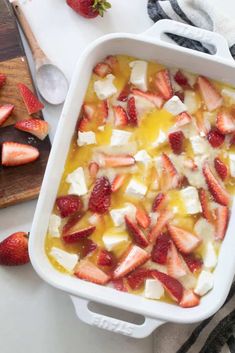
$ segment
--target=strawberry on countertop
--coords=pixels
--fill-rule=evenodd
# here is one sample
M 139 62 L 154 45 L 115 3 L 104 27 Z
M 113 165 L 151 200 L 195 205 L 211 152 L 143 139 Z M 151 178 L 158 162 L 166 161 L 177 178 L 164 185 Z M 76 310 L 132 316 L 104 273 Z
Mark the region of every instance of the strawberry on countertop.
M 108 178 L 106 177 L 101 177 L 96 180 L 96 181 L 93 189 L 90 196 L 89 203 L 89 208 L 92 212 L 101 213 L 106 213 L 108 210 L 110 206 L 111 202 L 111 194 L 112 190 L 111 189 L 111 185 Z
M 17 143 L 15 142 L 4 142 L 2 145 L 2 165 L 7 166 L 17 166 L 33 162 L 34 161 L 39 157 L 39 153 L 38 149 L 30 145 Z
M 67 4 L 76 12 L 83 17 L 91 19 L 97 17 L 99 14 L 102 18 L 103 16 L 105 11 L 111 8 L 111 4 L 105 0 L 66 0 Z
M 19 83 L 18 86 L 19 90 L 24 102 L 29 115 L 33 114 L 38 112 L 44 108 L 44 106 L 38 99 L 34 94 L 27 86 L 22 83 Z
M 29 262 L 28 245 L 28 234 L 24 232 L 18 232 L 11 235 L 4 240 L 0 243 L 0 265 L 12 266 L 25 264 Z
M 11 114 L 14 108 L 14 105 L 9 104 L 5 104 L 5 105 L 0 106 L 0 126 L 4 124 L 4 123 L 8 118 Z
M 44 140 L 48 134 L 49 126 L 47 122 L 43 120 L 35 118 L 29 118 L 31 119 L 27 119 L 19 121 L 15 124 L 15 128 L 19 130 L 27 132 L 35 136 L 41 140 Z
M 63 196 L 57 197 L 56 202 L 56 204 L 59 210 L 59 212 L 62 218 L 70 216 L 81 210 L 82 206 L 82 202 L 80 197 L 76 195 L 65 195 Z
M 218 108 L 222 105 L 223 101 L 222 97 L 215 87 L 212 83 L 211 81 L 210 81 L 206 78 L 202 76 L 199 76 L 197 81 L 201 94 L 206 106 L 209 111 L 212 111 Z

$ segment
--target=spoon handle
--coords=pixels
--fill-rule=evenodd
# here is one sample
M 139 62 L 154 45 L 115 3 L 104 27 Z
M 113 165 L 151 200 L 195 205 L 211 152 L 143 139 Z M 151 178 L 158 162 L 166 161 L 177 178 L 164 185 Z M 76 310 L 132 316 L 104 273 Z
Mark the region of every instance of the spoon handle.
M 36 65 L 43 62 L 48 60 L 45 54 L 42 49 L 41 49 L 27 20 L 23 13 L 21 6 L 21 5 L 18 0 L 14 0 L 12 3 L 13 9 L 19 23 L 24 33 L 29 45 L 33 55 Z

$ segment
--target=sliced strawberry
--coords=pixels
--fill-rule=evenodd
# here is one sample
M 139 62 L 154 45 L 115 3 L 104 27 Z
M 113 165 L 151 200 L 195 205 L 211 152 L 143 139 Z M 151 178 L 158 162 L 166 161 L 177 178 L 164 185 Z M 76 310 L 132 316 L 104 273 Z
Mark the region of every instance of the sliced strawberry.
M 96 162 L 92 161 L 92 163 L 91 161 L 88 167 L 89 173 L 89 174 L 92 179 L 95 179 L 99 170 L 99 166 Z
M 110 279 L 110 277 L 105 273 L 89 260 L 90 259 L 84 258 L 86 259 L 81 260 L 75 268 L 75 276 L 76 276 L 81 279 L 92 282 L 94 283 L 103 285 L 107 283 Z
M 148 235 L 148 240 L 149 238 L 150 243 L 154 243 L 155 241 L 169 221 L 173 216 L 172 212 L 167 210 L 164 210 L 160 215 L 157 220 L 157 221 L 156 225 L 152 228 Z
M 232 115 L 227 112 L 219 112 L 217 116 L 216 122 L 216 126 L 221 133 L 223 134 L 227 134 L 235 132 L 235 122 L 232 116 Z
M 136 244 L 140 246 L 145 248 L 146 247 L 150 244 L 149 243 L 145 235 L 139 227 L 127 216 L 125 216 L 125 222 L 127 230 L 130 235 L 133 239 Z
M 205 119 L 202 113 L 203 112 L 200 112 L 196 114 L 196 118 L 195 121 L 197 130 L 199 135 L 203 136 L 207 136 L 210 131 L 211 125 L 209 121 Z
M 196 272 L 200 270 L 201 270 L 203 264 L 202 260 L 197 257 L 193 254 L 182 254 L 182 256 L 187 266 L 192 273 Z
M 7 166 L 17 166 L 33 162 L 34 161 L 39 157 L 39 153 L 38 149 L 30 145 L 17 143 L 15 142 L 4 142 L 2 145 L 2 165 Z
M 151 278 L 151 270 L 150 270 L 146 268 L 140 268 L 130 273 L 127 277 L 127 282 L 131 289 L 134 290 L 138 290 L 144 283 L 146 279 Z
M 168 251 L 170 247 L 171 241 L 169 236 L 168 233 L 161 233 L 158 237 L 154 246 L 152 250 L 151 257 L 153 262 L 157 262 L 156 263 L 165 265 L 167 263 L 167 259 Z
M 219 147 L 224 143 L 225 137 L 224 135 L 220 133 L 220 131 L 216 128 L 212 128 L 208 134 L 207 133 L 207 138 L 212 147 L 216 147 L 215 148 Z
M 89 237 L 96 229 L 96 227 L 94 226 L 88 226 L 87 228 L 75 230 L 74 232 L 69 232 L 65 234 L 63 234 L 63 239 L 65 243 L 71 244 L 79 241 L 82 239 Z
M 136 105 L 134 96 L 133 96 L 129 98 L 127 102 L 127 111 L 129 119 L 129 124 L 133 126 L 137 126 L 138 124 L 137 113 L 136 109 Z
M 126 102 L 130 93 L 130 85 L 128 84 L 126 84 L 120 94 L 119 93 L 118 101 Z
M 213 221 L 213 217 L 212 213 L 210 209 L 209 202 L 209 200 L 206 189 L 200 188 L 199 191 L 199 197 L 202 209 L 202 213 L 204 218 L 209 222 L 211 222 Z
M 171 240 L 170 247 L 170 248 L 168 252 L 167 261 L 167 269 L 168 275 L 169 275 L 175 278 L 179 278 L 187 274 L 186 269 L 186 268 L 183 261 L 174 245 L 172 241 Z
M 175 73 L 174 78 L 174 79 L 181 87 L 186 88 L 190 87 L 189 86 L 188 80 L 186 76 L 182 73 L 183 72 L 179 70 Z
M 163 100 L 161 96 L 158 94 L 150 92 L 144 92 L 138 89 L 132 89 L 132 91 L 133 95 L 138 96 L 144 98 L 149 101 L 153 104 L 158 108 L 160 109 L 161 108 L 163 104 Z
M 235 134 L 234 134 L 231 136 L 230 145 L 233 145 L 234 147 L 235 143 Z
M 107 212 L 110 206 L 111 202 L 111 185 L 108 178 L 103 176 L 103 177 L 98 178 L 95 183 L 94 187 L 91 193 L 89 201 L 89 209 L 93 212 L 99 213 L 102 214 Z
M 223 181 L 227 178 L 228 174 L 228 169 L 224 162 L 218 157 L 217 156 L 214 160 L 214 166 L 216 171 L 218 175 Z
M 109 107 L 107 99 L 105 100 L 101 100 L 103 101 L 99 102 L 98 107 L 99 113 L 102 118 L 102 122 L 104 123 L 108 117 L 109 113 Z
M 63 196 L 57 197 L 56 202 L 56 204 L 59 210 L 59 212 L 62 218 L 70 216 L 81 210 L 82 206 L 82 202 L 79 196 L 75 195 L 67 195 Z
M 151 222 L 150 218 L 146 212 L 143 208 L 139 208 L 139 206 L 136 211 L 136 220 L 139 225 L 143 228 L 145 229 L 149 227 Z
M 18 86 L 19 90 L 24 102 L 29 115 L 33 114 L 38 112 L 44 108 L 44 106 L 38 99 L 34 94 L 27 86 L 22 83 L 19 83 Z
M 181 300 L 183 296 L 183 291 L 184 289 L 181 283 L 176 279 L 164 273 L 157 270 L 152 270 L 152 276 L 161 282 L 163 286 L 167 292 L 173 300 L 179 303 Z
M 113 69 L 115 69 L 117 67 L 118 61 L 118 59 L 114 56 L 110 55 L 106 57 L 104 61 L 106 63 Z
M 222 205 L 226 206 L 229 204 L 230 200 L 230 196 L 225 189 L 219 182 L 213 174 L 207 162 L 206 162 L 203 167 L 203 173 L 209 189 L 212 195 L 216 202 L 220 203 Z
M 158 194 L 153 201 L 152 207 L 152 211 L 154 212 L 158 211 L 164 207 L 166 203 L 166 200 L 167 198 L 165 194 L 160 192 L 159 194 L 158 192 Z
M 197 306 L 200 304 L 200 297 L 193 292 L 194 291 L 190 289 L 188 290 L 184 290 L 182 299 L 181 300 L 179 304 L 181 307 L 185 308 L 189 308 Z
M 114 271 L 113 276 L 114 279 L 122 277 L 134 270 L 138 267 L 144 264 L 149 259 L 149 255 L 146 251 L 139 247 L 135 245 L 131 245 L 126 252 Z
M 90 239 L 84 239 L 82 246 L 82 257 L 85 257 L 94 252 L 97 248 L 97 244 L 95 243 Z
M 47 122 L 43 120 L 34 118 L 32 118 L 23 120 L 17 122 L 14 127 L 19 130 L 27 132 L 35 136 L 41 140 L 44 140 L 48 134 L 49 128 L 49 126 Z
M 228 223 L 229 215 L 229 211 L 228 207 L 219 205 L 215 212 L 216 214 L 216 239 L 223 240 L 225 236 Z
M 212 111 L 218 108 L 222 105 L 223 100 L 222 97 L 213 84 L 206 78 L 202 76 L 199 76 L 197 81 L 203 99 L 206 106 L 209 111 Z
M 115 122 L 114 121 L 115 126 L 125 127 L 128 123 L 128 117 L 126 112 L 123 107 L 119 106 L 114 106 L 113 108 L 114 112 Z
M 168 70 L 165 69 L 160 71 L 156 74 L 156 78 L 155 83 L 156 87 L 164 99 L 166 100 L 170 99 L 173 95 L 173 91 L 171 83 L 170 76 Z
M 77 130 L 83 132 L 88 131 L 89 129 L 90 120 L 84 115 L 79 119 L 77 126 Z
M 118 174 L 114 179 L 111 186 L 112 192 L 116 192 L 118 190 L 122 187 L 125 181 L 127 176 L 124 174 Z
M 201 242 L 201 239 L 197 236 L 196 235 L 181 228 L 168 224 L 168 230 L 170 235 L 180 252 L 187 254 L 191 253 L 192 251 L 198 247 Z
M 115 289 L 123 292 L 128 292 L 128 291 L 127 287 L 123 278 L 120 278 L 112 280 L 113 285 Z
M 171 189 L 177 188 L 180 184 L 180 177 L 174 165 L 168 156 L 164 153 L 163 153 L 161 157 L 162 161 L 163 171 L 163 188 L 167 191 Z
M 177 128 L 178 127 L 183 126 L 191 122 L 192 121 L 192 117 L 189 113 L 185 112 L 183 112 L 181 113 L 175 117 L 176 121 Z
M 177 91 L 174 93 L 176 97 L 177 96 L 182 102 L 184 102 L 185 96 L 184 91 Z
M 110 155 L 103 153 L 99 155 L 100 166 L 105 168 L 109 168 L 124 167 L 131 166 L 135 164 L 135 160 L 133 156 L 126 154 L 114 155 Z
M 92 120 L 93 116 L 94 118 L 95 110 L 95 106 L 91 104 L 85 103 L 84 103 L 82 107 L 82 110 L 84 114 L 86 117 L 87 118 L 90 120 Z
M 106 250 L 101 250 L 99 254 L 98 255 L 97 264 L 100 266 L 112 266 L 113 264 L 113 257 L 111 253 Z
M 81 214 L 75 214 L 69 218 L 67 222 L 63 227 L 62 234 L 65 235 L 70 233 L 74 233 L 78 228 L 79 230 L 79 223 L 83 215 Z
M 109 74 L 113 73 L 112 72 L 112 70 L 108 63 L 102 62 L 98 63 L 97 63 L 93 70 L 94 73 L 98 76 L 102 78 L 103 78 Z
M 4 124 L 4 123 L 8 118 L 11 114 L 14 108 L 14 105 L 8 104 L 0 106 L 0 126 Z
M 169 133 L 168 137 L 169 141 L 172 151 L 176 154 L 181 154 L 183 151 L 183 149 L 184 135 L 182 131 L 177 131 Z
M 7 78 L 5 74 L 1 74 L 0 72 L 0 88 L 1 88 L 6 84 L 6 80 Z

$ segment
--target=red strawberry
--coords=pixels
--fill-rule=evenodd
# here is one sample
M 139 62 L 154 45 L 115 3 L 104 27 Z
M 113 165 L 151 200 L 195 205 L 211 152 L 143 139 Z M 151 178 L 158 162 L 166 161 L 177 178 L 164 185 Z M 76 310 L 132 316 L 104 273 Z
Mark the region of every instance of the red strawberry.
M 99 14 L 102 18 L 104 14 L 104 13 L 107 9 L 111 8 L 111 4 L 105 0 L 66 0 L 67 4 L 76 12 L 83 17 L 91 19 L 97 17 Z
M 65 243 L 71 244 L 79 241 L 82 239 L 89 237 L 96 229 L 96 227 L 94 226 L 88 226 L 87 228 L 75 230 L 76 231 L 70 232 L 68 230 L 68 233 L 63 234 L 63 239 Z
M 182 256 L 187 266 L 192 273 L 196 272 L 197 271 L 201 270 L 203 264 L 201 259 L 197 258 L 194 254 L 182 254 Z
M 199 197 L 202 209 L 203 216 L 208 222 L 212 222 L 213 220 L 212 212 L 211 212 L 209 204 L 209 200 L 207 195 L 207 191 L 205 189 L 201 188 L 199 190 Z
M 89 209 L 93 212 L 101 213 L 102 214 L 106 212 L 110 206 L 111 202 L 111 186 L 108 178 L 106 177 L 101 177 L 96 180 L 96 181 L 93 189 L 90 196 L 89 203 Z
M 93 70 L 94 73 L 98 76 L 102 78 L 103 78 L 107 75 L 112 73 L 112 69 L 111 68 L 108 64 L 104 62 L 99 62 L 101 63 L 97 63 Z
M 165 207 L 166 201 L 166 196 L 165 194 L 160 192 L 155 198 L 152 205 L 152 211 L 154 212 L 158 211 L 163 208 L 164 205 Z
M 18 86 L 19 90 L 24 102 L 29 115 L 33 114 L 38 112 L 44 108 L 44 106 L 38 99 L 34 94 L 27 86 L 22 83 L 19 83 Z
M 181 87 L 185 88 L 188 88 L 189 86 L 187 77 L 182 73 L 183 72 L 179 70 L 175 73 L 174 78 L 174 79 Z
M 119 106 L 114 106 L 113 109 L 114 110 L 115 122 L 114 121 L 115 126 L 119 126 L 123 127 L 127 125 L 128 123 L 128 117 L 126 112 L 123 107 Z
M 92 163 L 91 161 L 88 167 L 89 171 L 89 174 L 92 179 L 95 179 L 99 170 L 99 166 L 96 162 L 92 161 Z
M 206 78 L 202 76 L 199 76 L 197 81 L 203 99 L 206 106 L 209 111 L 212 111 L 218 108 L 222 105 L 223 100 L 220 94 L 212 83 Z
M 63 227 L 63 232 L 62 230 L 63 235 L 64 235 L 75 232 L 79 227 L 79 223 L 83 215 L 81 214 L 76 214 L 72 216 L 71 216 L 67 222 Z
M 183 287 L 181 283 L 176 279 L 168 275 L 157 270 L 152 270 L 152 276 L 156 279 L 160 281 L 167 292 L 173 300 L 179 303 L 181 300 L 183 296 Z
M 235 135 L 234 133 L 231 137 L 230 144 L 231 145 L 235 145 Z
M 181 300 L 179 304 L 181 307 L 185 308 L 189 308 L 194 307 L 199 305 L 200 301 L 200 297 L 194 293 L 191 289 L 187 290 L 184 290 L 182 299 Z
M 130 93 L 130 85 L 128 84 L 126 84 L 120 94 L 119 93 L 118 101 L 126 102 Z
M 140 268 L 130 273 L 127 277 L 127 282 L 131 289 L 134 290 L 138 290 L 144 283 L 146 279 L 151 277 L 151 270 L 150 270 L 146 268 Z
M 84 239 L 84 242 L 82 246 L 82 257 L 85 257 L 90 254 L 94 252 L 97 248 L 97 244 L 95 243 L 90 239 Z
M 126 179 L 126 175 L 124 174 L 118 174 L 114 179 L 111 186 L 112 192 L 115 192 L 121 188 L 124 183 Z
M 207 138 L 212 147 L 216 147 L 215 148 L 219 147 L 224 143 L 225 137 L 225 136 L 220 133 L 218 129 L 214 128 L 213 127 L 207 135 Z
M 181 252 L 185 254 L 191 253 L 192 251 L 198 247 L 201 242 L 201 239 L 197 236 L 181 228 L 168 224 L 168 230 L 170 235 L 180 252 Z
M 90 120 L 92 120 L 93 117 L 95 113 L 95 106 L 91 104 L 85 103 L 84 105 L 83 103 L 82 110 L 83 112 L 86 117 Z
M 113 257 L 111 253 L 106 250 L 101 250 L 98 256 L 97 263 L 100 266 L 112 266 L 113 262 Z
M 156 74 L 156 77 L 155 84 L 158 90 L 164 99 L 166 100 L 170 99 L 173 95 L 173 90 L 171 84 L 170 76 L 168 70 L 165 69 L 160 71 Z
M 114 279 L 122 277 L 134 270 L 138 267 L 142 265 L 149 259 L 149 255 L 146 251 L 139 247 L 135 245 L 131 245 L 126 252 L 119 263 L 114 271 L 113 276 Z
M 146 212 L 143 208 L 137 208 L 136 213 L 136 220 L 139 225 L 143 228 L 145 229 L 148 228 L 151 222 L 150 218 Z
M 159 235 L 154 246 L 152 250 L 151 257 L 153 262 L 154 262 L 165 265 L 167 261 L 168 249 L 169 251 L 171 241 L 169 236 L 168 233 L 163 233 Z
M 27 233 L 23 232 L 17 232 L 9 236 L 0 243 L 0 265 L 12 266 L 21 265 L 25 264 L 29 262 L 28 245 L 28 237 Z
M 79 196 L 75 195 L 64 195 L 66 196 L 61 196 L 56 199 L 56 204 L 59 210 L 60 214 L 62 218 L 67 217 L 72 215 L 78 211 L 80 211 L 82 207 L 82 202 Z
M 43 120 L 34 118 L 29 118 L 31 119 L 27 119 L 19 121 L 15 124 L 15 128 L 29 133 L 35 136 L 41 140 L 45 139 L 45 138 L 48 134 L 49 127 L 47 122 Z
M 214 160 L 214 166 L 217 173 L 221 179 L 222 180 L 224 181 L 227 177 L 228 175 L 228 169 L 227 167 L 222 160 L 218 157 L 217 156 Z
M 226 134 L 235 132 L 235 122 L 232 116 L 227 112 L 221 112 L 219 113 L 218 113 L 216 121 L 216 126 L 218 129 L 222 134 Z
M 230 200 L 230 196 L 225 189 L 219 182 L 213 174 L 208 164 L 209 163 L 205 163 L 203 167 L 203 173 L 209 189 L 216 202 L 220 203 L 222 205 L 226 206 L 229 204 Z
M 176 121 L 176 126 L 179 127 L 187 124 L 191 122 L 192 121 L 192 117 L 189 113 L 185 112 L 183 112 L 181 113 L 175 117 Z
M 161 157 L 162 161 L 163 171 L 163 187 L 165 191 L 176 188 L 180 185 L 180 177 L 174 165 L 168 156 L 167 156 L 164 152 Z
M 160 234 L 169 221 L 173 216 L 172 212 L 167 210 L 164 210 L 160 215 L 157 220 L 157 221 L 156 225 L 152 228 L 148 235 L 148 240 L 149 238 L 150 243 L 154 243 L 157 238 Z
M 134 126 L 137 126 L 138 124 L 137 115 L 135 99 L 133 96 L 129 98 L 127 102 L 127 111 L 129 119 L 129 123 Z
M 112 69 L 115 69 L 116 68 L 118 64 L 118 60 L 116 56 L 110 55 L 109 55 L 105 58 L 104 62 L 108 64 Z
M 5 85 L 6 81 L 6 77 L 7 78 L 5 74 L 1 74 L 0 72 L 0 88 L 1 88 Z
M 100 112 L 101 117 L 102 115 L 103 121 L 104 123 L 108 117 L 109 113 L 109 109 L 108 102 L 107 100 L 102 100 L 100 103 L 99 101 L 98 108 Z
M 158 94 L 150 92 L 144 92 L 138 89 L 132 89 L 133 96 L 134 95 L 139 96 L 143 98 L 144 98 L 152 103 L 158 108 L 160 109 L 161 108 L 163 104 L 163 100 L 161 96 Z
M 14 108 L 14 105 L 8 104 L 0 106 L 0 126 L 4 124 L 4 123 L 8 118 L 11 114 Z
M 215 212 L 216 214 L 216 239 L 222 240 L 224 239 L 228 223 L 229 215 L 229 211 L 228 207 L 219 205 Z
M 81 279 L 92 282 L 94 283 L 103 285 L 107 283 L 110 279 L 111 278 L 88 259 L 86 257 L 85 259 L 81 260 L 75 268 L 75 276 L 76 276 Z
M 140 246 L 145 248 L 146 247 L 150 244 L 149 243 L 145 235 L 133 221 L 127 216 L 125 216 L 125 221 L 127 230 L 130 235 L 133 239 L 136 244 Z
M 128 291 L 124 280 L 123 278 L 118 278 L 120 279 L 116 279 L 112 280 L 113 285 L 115 289 L 123 292 L 127 292 Z
M 176 97 L 177 96 L 183 103 L 184 101 L 185 96 L 184 91 L 177 91 L 174 93 Z
M 102 153 L 102 154 L 99 155 L 100 158 L 99 159 L 101 167 L 108 168 L 124 167 L 131 166 L 135 164 L 135 160 L 133 156 L 126 154 L 114 155 L 110 155 Z
M 89 127 L 90 120 L 84 115 L 83 114 L 82 118 L 80 118 L 78 122 L 77 129 L 79 131 L 84 132 L 89 130 L 88 125 Z
M 39 157 L 39 153 L 38 149 L 30 145 L 17 143 L 15 142 L 4 142 L 2 145 L 2 165 L 7 166 L 17 166 L 33 162 L 34 161 Z
M 184 135 L 182 131 L 174 131 L 176 132 L 169 133 L 168 137 L 169 141 L 172 151 L 176 154 L 181 154 L 183 151 L 183 149 Z
M 186 268 L 183 261 L 175 247 L 172 241 L 170 244 L 170 248 L 168 252 L 167 261 L 167 271 L 169 275 L 175 278 L 179 278 L 187 274 L 186 269 Z

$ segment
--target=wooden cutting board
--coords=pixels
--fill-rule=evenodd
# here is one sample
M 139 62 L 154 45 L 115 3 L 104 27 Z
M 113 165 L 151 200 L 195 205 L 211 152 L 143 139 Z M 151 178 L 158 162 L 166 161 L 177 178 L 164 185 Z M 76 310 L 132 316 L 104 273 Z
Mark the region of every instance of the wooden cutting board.
M 32 80 L 23 46 L 21 41 L 16 22 L 12 9 L 7 0 L 0 0 L 0 73 L 5 73 L 7 76 L 7 83 L 4 87 L 0 89 L 0 105 L 9 103 L 15 106 L 14 112 L 3 127 L 0 127 L 0 147 L 3 141 L 11 141 L 29 144 L 38 148 L 40 152 L 40 158 L 36 161 L 26 165 L 15 167 L 2 167 L 0 164 L 0 208 L 6 207 L 20 202 L 36 198 L 39 192 L 50 150 L 50 142 L 48 136 L 43 142 L 29 134 L 16 130 L 13 125 L 16 121 L 28 118 L 28 114 L 18 90 L 17 83 L 21 82 L 27 85 L 31 89 L 35 91 Z M 43 118 L 41 113 L 36 116 Z

